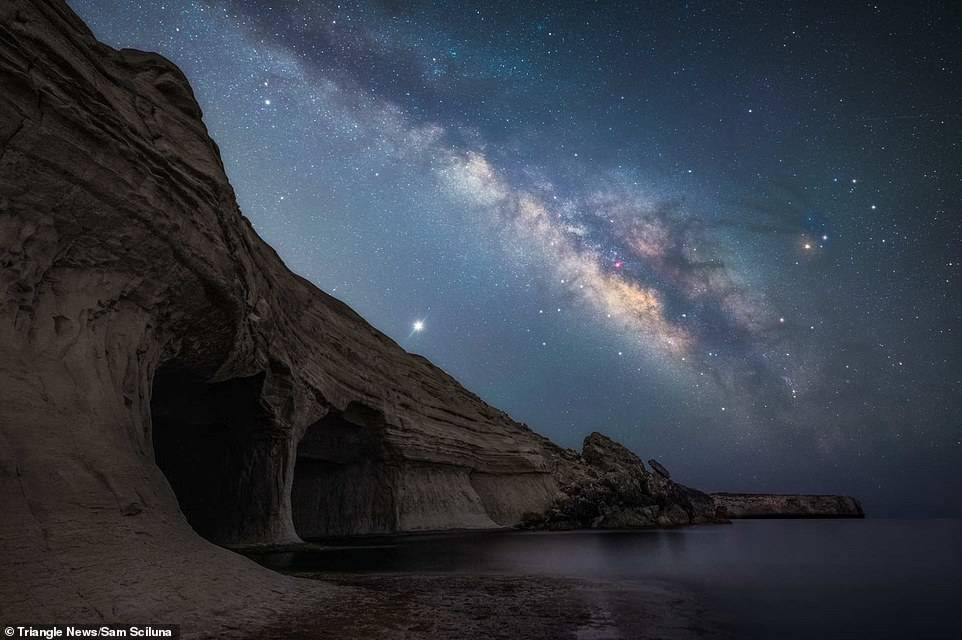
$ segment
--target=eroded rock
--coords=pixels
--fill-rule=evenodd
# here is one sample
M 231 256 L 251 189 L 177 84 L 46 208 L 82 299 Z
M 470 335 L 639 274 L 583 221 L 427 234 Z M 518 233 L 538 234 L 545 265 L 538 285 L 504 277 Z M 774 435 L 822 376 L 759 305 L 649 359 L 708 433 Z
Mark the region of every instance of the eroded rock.
M 180 70 L 159 55 L 102 46 L 62 0 L 9 0 L 0 4 L 0 402 L 0 600 L 5 618 L 27 620 L 192 620 L 208 629 L 277 614 L 303 596 L 317 608 L 324 587 L 286 579 L 214 545 L 287 544 L 308 536 L 510 526 L 542 515 L 553 504 L 551 523 L 578 526 L 642 526 L 705 519 L 699 494 L 647 472 L 638 457 L 600 435 L 591 435 L 581 455 L 561 449 L 474 395 L 425 359 L 406 352 L 343 304 L 290 271 L 243 217 L 189 85 Z
M 851 496 L 799 494 L 760 494 L 738 493 L 712 493 L 711 497 L 719 511 L 729 518 L 864 518 L 864 512 L 859 501 Z
M 569 463 L 569 469 L 561 484 L 561 493 L 543 516 L 529 518 L 525 523 L 527 527 L 553 529 L 596 528 L 641 528 L 659 526 L 678 526 L 697 523 L 722 522 L 724 518 L 719 517 L 711 497 L 698 491 L 673 482 L 665 474 L 648 472 L 639 457 L 619 443 L 599 433 L 592 433 L 585 439 L 579 460 Z
M 649 459 L 648 463 L 653 470 L 665 478 L 669 480 L 671 476 L 669 471 L 662 465 L 654 459 Z

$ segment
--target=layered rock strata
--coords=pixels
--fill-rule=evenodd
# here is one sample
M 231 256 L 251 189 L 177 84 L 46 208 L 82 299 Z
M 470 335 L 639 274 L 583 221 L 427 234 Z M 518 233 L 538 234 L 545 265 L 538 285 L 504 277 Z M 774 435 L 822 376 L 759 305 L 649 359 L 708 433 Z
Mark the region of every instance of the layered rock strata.
M 312 587 L 282 578 L 214 545 L 288 544 L 304 537 L 438 529 L 502 527 L 539 519 L 562 526 L 644 526 L 706 521 L 714 517 L 711 500 L 648 470 L 637 457 L 602 436 L 591 436 L 581 454 L 563 450 L 475 396 L 425 359 L 406 352 L 343 304 L 290 271 L 243 217 L 189 85 L 180 70 L 159 55 L 102 46 L 62 0 L 9 0 L 0 5 L 0 358 L 0 601 L 3 614 L 39 619 L 108 620 L 137 617 L 212 620 L 243 604 L 247 616 L 277 611 L 283 600 Z

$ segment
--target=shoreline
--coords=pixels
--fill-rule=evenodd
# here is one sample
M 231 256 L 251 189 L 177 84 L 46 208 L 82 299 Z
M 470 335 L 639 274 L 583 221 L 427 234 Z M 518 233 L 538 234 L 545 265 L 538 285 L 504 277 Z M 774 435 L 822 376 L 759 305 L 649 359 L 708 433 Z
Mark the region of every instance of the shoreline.
M 727 640 L 734 637 L 723 611 L 713 610 L 698 586 L 673 577 L 601 576 L 544 573 L 531 569 L 479 568 L 475 570 L 430 568 L 416 570 L 375 566 L 370 569 L 342 568 L 319 569 L 298 561 L 271 563 L 268 556 L 302 552 L 324 554 L 336 565 L 341 566 L 339 552 L 375 553 L 404 548 L 407 541 L 419 545 L 445 539 L 488 541 L 498 537 L 523 538 L 546 536 L 555 539 L 599 534 L 630 535 L 666 533 L 665 529 L 545 531 L 516 529 L 424 532 L 385 536 L 361 536 L 334 541 L 244 549 L 243 555 L 287 577 L 317 583 L 338 594 L 336 611 L 328 608 L 313 616 L 298 615 L 286 620 L 273 622 L 247 637 L 259 640 L 282 638 L 334 638 L 485 640 L 490 638 L 548 640 L 567 638 L 582 640 L 686 639 Z
M 576 638 L 580 640 L 653 639 L 685 640 L 691 638 L 718 640 L 734 638 L 717 613 L 708 608 L 700 594 L 678 583 L 657 579 L 597 579 L 536 575 L 479 574 L 439 572 L 357 573 L 318 572 L 293 574 L 302 580 L 314 580 L 346 592 L 335 612 L 327 611 L 314 620 L 296 619 L 275 623 L 250 636 L 259 640 L 297 637 L 324 638 L 362 637 L 376 639 L 430 638 L 441 640 L 540 639 Z
M 872 519 L 866 520 L 828 519 L 778 522 L 773 519 L 738 521 L 727 527 L 687 527 L 673 530 L 536 532 L 542 535 L 447 536 L 444 545 L 434 536 L 412 541 L 407 535 L 395 545 L 325 548 L 316 556 L 275 558 L 274 570 L 297 579 L 298 584 L 316 583 L 334 594 L 338 613 L 308 606 L 299 615 L 269 624 L 261 637 L 476 638 L 574 638 L 578 639 L 685 638 L 851 637 L 860 630 L 870 630 L 870 637 L 946 637 L 955 620 L 945 614 L 961 603 L 955 586 L 960 559 L 954 545 L 962 524 L 960 519 Z M 908 534 L 926 541 L 925 550 L 897 546 Z M 931 563 L 931 549 L 942 555 L 939 564 Z M 867 611 L 884 611 L 886 615 L 866 615 Z

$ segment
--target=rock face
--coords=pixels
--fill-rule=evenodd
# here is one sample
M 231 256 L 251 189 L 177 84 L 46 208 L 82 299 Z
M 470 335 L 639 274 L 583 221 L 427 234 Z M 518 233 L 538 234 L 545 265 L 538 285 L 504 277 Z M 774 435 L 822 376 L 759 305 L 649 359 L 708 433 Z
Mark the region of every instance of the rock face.
M 192 612 L 208 622 L 241 601 L 250 617 L 308 587 L 273 574 L 202 539 L 226 545 L 287 543 L 311 536 L 516 525 L 527 515 L 567 526 L 644 526 L 706 521 L 714 517 L 710 499 L 645 469 L 636 456 L 601 435 L 588 437 L 582 456 L 560 448 L 485 403 L 427 360 L 406 352 L 343 304 L 289 271 L 242 216 L 189 86 L 178 68 L 156 54 L 108 48 L 97 41 L 62 0 L 8 0 L 0 5 L 0 376 L 0 593 L 1 613 L 32 619 L 111 620 Z
M 649 459 L 649 464 L 653 470 L 661 475 L 666 479 L 670 479 L 670 472 L 662 465 L 653 459 Z
M 620 444 L 599 433 L 593 433 L 585 439 L 581 458 L 559 475 L 561 494 L 544 514 L 530 517 L 526 522 L 528 527 L 554 529 L 595 528 L 619 529 L 683 525 L 724 521 L 716 513 L 715 505 L 709 495 L 670 481 L 665 468 L 658 464 L 659 473 L 648 472 L 639 458 Z
M 714 493 L 710 495 L 720 514 L 730 518 L 864 518 L 864 512 L 858 500 L 852 497 L 832 495 Z

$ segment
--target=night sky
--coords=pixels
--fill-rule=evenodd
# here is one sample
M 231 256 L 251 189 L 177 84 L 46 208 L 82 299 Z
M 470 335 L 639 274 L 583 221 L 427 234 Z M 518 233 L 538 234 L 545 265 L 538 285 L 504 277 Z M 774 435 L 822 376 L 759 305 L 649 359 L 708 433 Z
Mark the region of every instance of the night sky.
M 101 40 L 113 46 L 158 51 L 182 67 L 192 83 L 245 215 L 294 270 L 347 303 L 405 348 L 427 356 L 489 402 L 567 447 L 596 429 L 665 464 L 679 480 L 707 490 L 849 493 L 861 497 L 870 515 L 962 514 L 962 13 L 950 3 L 559 3 L 168 1 L 69 0 Z

